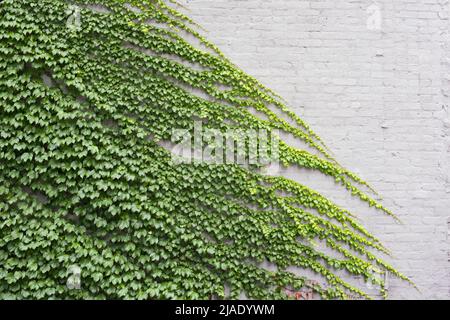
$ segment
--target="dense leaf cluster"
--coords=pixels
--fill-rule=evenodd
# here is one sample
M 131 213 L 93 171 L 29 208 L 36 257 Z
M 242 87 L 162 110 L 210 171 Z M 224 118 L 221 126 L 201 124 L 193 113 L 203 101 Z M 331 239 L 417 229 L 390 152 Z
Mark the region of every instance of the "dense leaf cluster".
M 192 130 L 194 119 L 201 119 L 205 126 L 225 132 L 237 128 L 282 131 L 309 145 L 316 153 L 297 149 L 280 140 L 279 160 L 286 166 L 297 166 L 319 171 L 331 177 L 357 197 L 388 214 L 393 214 L 362 190 L 368 185 L 335 162 L 320 139 L 303 121 L 287 108 L 281 98 L 236 67 L 198 33 L 196 24 L 161 0 L 112 1 L 2 0 L 0 8 L 0 297 L 29 298 L 120 298 L 155 299 L 237 298 L 243 293 L 250 298 L 286 298 L 286 291 L 310 287 L 324 298 L 368 297 L 364 291 L 348 284 L 339 274 L 360 276 L 375 283 L 384 295 L 383 274 L 387 272 L 408 280 L 377 256 L 388 251 L 347 212 L 311 189 L 288 179 L 264 175 L 258 168 L 204 163 L 174 163 L 170 152 L 160 144 L 170 139 L 173 128 Z M 66 284 L 71 264 L 81 269 L 81 290 L 69 289 Z M 311 271 L 324 279 L 321 286 L 287 270 L 293 266 Z M 79 21 L 73 15 L 73 8 L 79 9 Z M 254 108 L 266 118 L 259 117 L 249 109 Z M 276 267 L 265 269 L 264 262 Z

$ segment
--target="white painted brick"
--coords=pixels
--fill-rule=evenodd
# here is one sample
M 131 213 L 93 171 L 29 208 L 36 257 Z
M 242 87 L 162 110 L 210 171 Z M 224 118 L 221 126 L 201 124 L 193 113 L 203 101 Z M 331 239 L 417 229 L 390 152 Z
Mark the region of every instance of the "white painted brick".
M 362 204 L 322 176 L 302 171 L 291 176 L 316 189 L 343 206 L 360 214 L 365 225 L 379 237 L 393 253 L 393 258 L 387 258 L 401 271 L 412 278 L 422 291 L 418 292 L 403 282 L 391 278 L 390 294 L 393 299 L 450 299 L 450 223 L 450 137 L 450 73 L 449 0 L 380 0 L 376 1 L 280 0 L 179 0 L 191 10 L 187 13 L 208 30 L 207 37 L 218 45 L 241 68 L 283 95 L 298 114 L 311 124 L 327 143 L 341 163 L 359 174 L 379 190 L 385 202 L 403 221 L 402 225 Z M 380 29 L 367 29 L 369 14 L 366 10 L 373 2 L 379 5 L 381 16 Z

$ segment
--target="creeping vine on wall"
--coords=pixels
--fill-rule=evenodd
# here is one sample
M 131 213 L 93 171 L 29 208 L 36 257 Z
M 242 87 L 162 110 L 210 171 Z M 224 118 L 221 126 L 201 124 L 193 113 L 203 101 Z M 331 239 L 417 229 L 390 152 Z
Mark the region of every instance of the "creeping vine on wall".
M 356 220 L 355 216 L 309 188 L 286 178 L 264 174 L 259 166 L 242 166 L 237 164 L 173 163 L 171 152 L 161 143 L 171 139 L 173 129 L 193 130 L 194 119 L 200 119 L 205 127 L 225 132 L 235 129 L 265 129 L 277 137 L 278 156 L 283 165 L 307 168 L 331 177 L 355 196 L 394 218 L 393 214 L 370 196 L 373 192 L 365 182 L 338 164 L 318 136 L 300 118 L 290 111 L 280 97 L 232 64 L 219 50 L 200 35 L 198 26 L 166 0 L 107 0 L 85 1 L 43 0 L 2 0 L 0 7 L 0 297 L 27 298 L 74 298 L 201 299 L 220 298 L 287 298 L 286 290 L 312 289 L 324 298 L 370 297 L 364 290 L 348 284 L 346 277 L 359 276 L 375 284 L 381 294 L 386 295 L 384 274 L 388 272 L 404 280 L 409 280 L 380 258 L 388 250 Z M 77 266 L 81 272 L 81 286 L 78 290 L 66 285 L 72 266 Z M 278 138 L 277 132 L 284 132 L 309 146 L 308 151 L 299 149 Z M 324 280 L 318 283 L 289 271 L 291 267 L 312 272 Z M 266 269 L 267 262 L 275 267 Z

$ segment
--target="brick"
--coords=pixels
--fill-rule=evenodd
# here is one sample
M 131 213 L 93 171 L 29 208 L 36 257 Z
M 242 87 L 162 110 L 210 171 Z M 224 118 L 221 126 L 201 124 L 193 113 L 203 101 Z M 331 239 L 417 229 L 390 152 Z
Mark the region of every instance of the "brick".
M 401 271 L 412 278 L 421 289 L 420 293 L 403 282 L 391 278 L 390 297 L 398 299 L 450 299 L 450 293 L 450 209 L 450 89 L 450 51 L 449 22 L 450 2 L 446 0 L 377 0 L 381 15 L 380 30 L 367 29 L 368 13 L 366 9 L 373 2 L 316 0 L 179 0 L 191 10 L 186 13 L 210 31 L 206 36 L 222 48 L 235 63 L 270 87 L 280 92 L 298 114 L 320 134 L 342 164 L 359 174 L 378 189 L 387 205 L 404 221 L 403 225 L 369 208 L 322 176 L 303 171 L 288 170 L 288 177 L 299 180 L 360 215 L 365 226 L 372 231 L 392 250 L 393 258 L 386 258 Z

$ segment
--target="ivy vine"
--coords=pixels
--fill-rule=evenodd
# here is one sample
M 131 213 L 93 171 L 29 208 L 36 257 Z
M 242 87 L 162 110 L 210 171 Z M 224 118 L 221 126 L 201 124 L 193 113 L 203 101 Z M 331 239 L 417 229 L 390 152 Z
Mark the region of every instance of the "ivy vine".
M 201 119 L 205 127 L 225 132 L 235 129 L 261 129 L 289 134 L 308 145 L 311 151 L 301 150 L 278 138 L 280 160 L 284 166 L 296 166 L 318 171 L 334 179 L 356 197 L 389 215 L 396 216 L 372 197 L 369 185 L 335 161 L 322 141 L 305 122 L 289 110 L 282 98 L 239 69 L 199 33 L 197 25 L 165 0 L 100 0 L 92 1 L 36 0 L 2 0 L 0 7 L 0 297 L 24 298 L 129 299 L 215 299 L 245 297 L 257 299 L 286 299 L 288 290 L 312 289 L 326 299 L 346 299 L 352 296 L 370 298 L 368 293 L 349 284 L 345 277 L 357 276 L 374 283 L 382 295 L 386 295 L 384 274 L 388 272 L 406 281 L 410 281 L 379 257 L 389 251 L 356 220 L 355 216 L 315 191 L 286 178 L 264 174 L 257 165 L 246 167 L 235 164 L 173 163 L 171 152 L 160 143 L 170 140 L 173 129 L 180 128 L 192 131 L 194 119 Z M 81 270 L 81 286 L 79 290 L 68 288 L 66 282 L 73 264 Z M 322 276 L 323 284 L 289 271 L 292 266 Z M 274 268 L 265 268 L 263 263 L 273 264 Z M 250 108 L 257 110 L 263 117 L 256 115 Z

